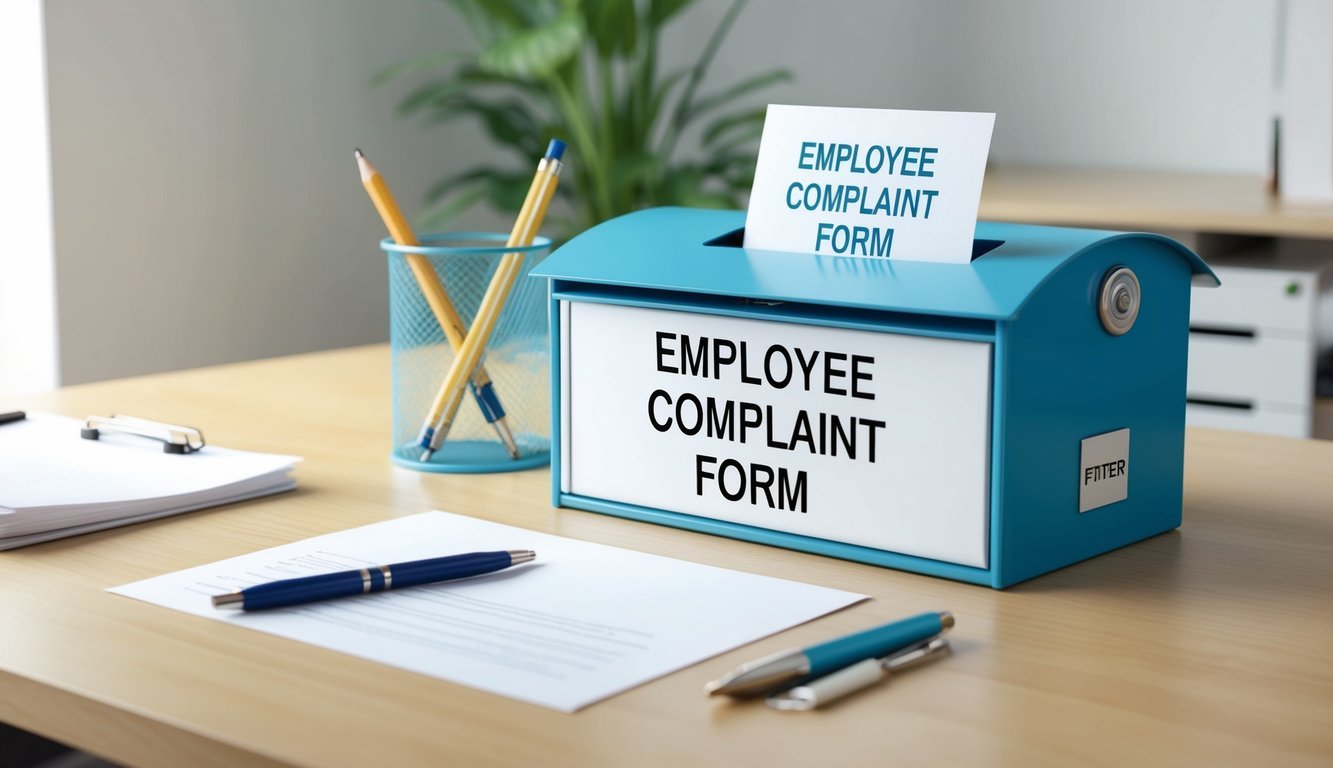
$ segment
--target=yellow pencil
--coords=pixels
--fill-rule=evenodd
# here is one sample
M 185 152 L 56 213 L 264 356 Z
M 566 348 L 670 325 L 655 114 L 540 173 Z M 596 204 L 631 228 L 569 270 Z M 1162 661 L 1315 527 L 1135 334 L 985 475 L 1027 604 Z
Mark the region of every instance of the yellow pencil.
M 406 254 L 406 261 L 452 348 L 456 351 L 462 347 L 465 338 L 464 324 L 439 280 L 428 258 L 420 254 Z M 418 242 L 383 178 L 358 148 L 355 153 L 363 185 L 386 226 L 393 240 L 400 245 L 417 246 Z M 469 381 L 474 397 L 485 418 L 493 427 L 511 458 L 520 458 L 518 448 L 506 421 L 505 413 L 488 374 L 483 366 L 477 364 Z
M 448 435 L 462 398 L 463 386 L 470 372 L 477 366 L 502 311 L 508 295 L 521 271 L 525 253 L 509 253 L 501 258 L 465 340 L 456 352 L 455 360 L 437 394 L 420 436 L 420 444 L 423 450 L 421 461 L 428 461 Z M 533 243 L 557 187 L 565 143 L 558 139 L 552 139 L 545 155 L 540 161 L 534 178 L 507 243 L 509 247 L 523 247 Z

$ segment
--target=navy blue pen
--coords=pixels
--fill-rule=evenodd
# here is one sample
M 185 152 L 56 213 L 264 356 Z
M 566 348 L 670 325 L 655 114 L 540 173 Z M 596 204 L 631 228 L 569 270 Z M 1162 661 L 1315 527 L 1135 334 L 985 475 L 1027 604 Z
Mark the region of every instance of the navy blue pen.
M 212 597 L 213 607 L 232 607 L 249 611 L 296 605 L 322 600 L 388 590 L 469 577 L 505 569 L 515 565 L 532 561 L 536 553 L 530 550 L 477 552 L 389 565 L 376 565 L 358 569 L 270 582 Z

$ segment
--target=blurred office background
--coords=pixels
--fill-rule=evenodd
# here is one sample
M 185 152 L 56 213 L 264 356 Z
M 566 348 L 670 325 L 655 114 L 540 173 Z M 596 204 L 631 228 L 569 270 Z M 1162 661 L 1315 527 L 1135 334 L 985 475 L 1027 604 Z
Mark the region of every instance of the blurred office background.
M 357 181 L 350 150 L 362 146 L 390 180 L 408 213 L 416 211 L 430 182 L 497 152 L 474 123 L 427 124 L 395 115 L 395 105 L 413 85 L 411 77 L 372 88 L 373 73 L 411 56 L 475 44 L 448 4 L 434 0 L 279 0 L 263 3 L 192 0 L 8 0 L 4 19 L 6 163 L 21 159 L 22 179 L 6 173 L 0 269 L 0 390 L 15 391 L 381 341 L 387 338 L 385 268 L 376 246 L 383 230 Z M 777 65 L 796 75 L 754 101 L 998 112 L 991 157 L 995 165 L 1133 168 L 1263 177 L 1269 171 L 1279 52 L 1280 0 L 1013 0 L 1003 3 L 926 0 L 845 0 L 813 6 L 804 0 L 767 0 L 747 6 L 709 77 L 718 86 Z M 669 26 L 661 53 L 665 67 L 689 63 L 728 6 L 719 0 L 702 0 Z M 478 209 L 463 222 L 470 229 L 507 229 L 507 214 Z

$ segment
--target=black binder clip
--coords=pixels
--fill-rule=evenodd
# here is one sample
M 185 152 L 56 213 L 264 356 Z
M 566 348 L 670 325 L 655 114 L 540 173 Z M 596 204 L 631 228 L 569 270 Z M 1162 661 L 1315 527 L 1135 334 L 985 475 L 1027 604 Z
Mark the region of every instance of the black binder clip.
M 81 430 L 81 438 L 95 440 L 99 439 L 102 432 L 108 431 L 134 435 L 162 441 L 164 445 L 164 452 L 175 454 L 186 454 L 198 451 L 206 445 L 203 436 L 198 429 L 152 421 L 133 417 L 114 414 L 106 417 L 90 416 Z

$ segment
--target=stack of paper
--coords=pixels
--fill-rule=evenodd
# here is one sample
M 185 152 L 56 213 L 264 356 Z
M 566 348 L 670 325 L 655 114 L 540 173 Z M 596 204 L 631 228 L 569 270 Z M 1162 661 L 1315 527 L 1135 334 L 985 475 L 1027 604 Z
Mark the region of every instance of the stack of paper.
M 296 484 L 289 474 L 298 457 L 237 451 L 210 446 L 186 455 L 164 453 L 161 443 L 130 435 L 105 434 L 97 441 L 80 438 L 81 420 L 30 411 L 27 419 L 0 426 L 0 550 L 289 490 Z

